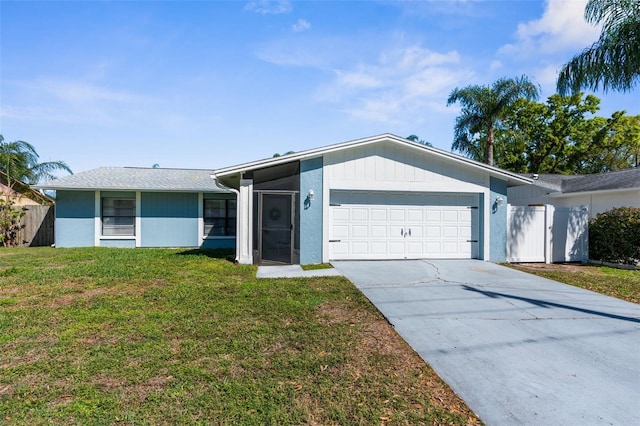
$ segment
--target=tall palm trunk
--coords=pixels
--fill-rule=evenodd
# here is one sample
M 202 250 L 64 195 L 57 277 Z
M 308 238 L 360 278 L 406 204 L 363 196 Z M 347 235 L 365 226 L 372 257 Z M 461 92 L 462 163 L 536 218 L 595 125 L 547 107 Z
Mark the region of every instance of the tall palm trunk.
M 495 165 L 494 164 L 494 130 L 492 125 L 489 125 L 487 131 L 487 144 L 485 154 L 485 163 L 491 166 Z

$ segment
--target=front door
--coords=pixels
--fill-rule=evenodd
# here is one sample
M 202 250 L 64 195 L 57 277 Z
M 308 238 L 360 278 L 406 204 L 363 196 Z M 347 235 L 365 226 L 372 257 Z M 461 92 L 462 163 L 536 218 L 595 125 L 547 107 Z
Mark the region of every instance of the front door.
M 294 193 L 266 192 L 261 192 L 259 199 L 260 225 L 260 251 L 261 263 L 291 264 L 292 262 L 294 243 L 294 199 L 295 201 Z

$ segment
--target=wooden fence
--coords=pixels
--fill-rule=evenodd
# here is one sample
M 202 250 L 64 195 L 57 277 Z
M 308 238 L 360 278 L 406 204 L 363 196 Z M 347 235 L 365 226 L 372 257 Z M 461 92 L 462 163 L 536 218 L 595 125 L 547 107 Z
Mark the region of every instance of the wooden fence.
M 42 246 L 51 246 L 54 242 L 54 234 L 55 206 L 30 205 L 26 206 L 27 210 L 25 215 L 22 220 L 25 226 L 18 234 L 18 240 L 22 243 L 18 246 L 27 246 L 31 247 Z

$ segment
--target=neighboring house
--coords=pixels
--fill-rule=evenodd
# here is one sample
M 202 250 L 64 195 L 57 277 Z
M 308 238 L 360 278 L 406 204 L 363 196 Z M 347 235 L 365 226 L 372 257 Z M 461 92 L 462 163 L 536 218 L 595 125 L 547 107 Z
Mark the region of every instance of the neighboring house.
M 587 206 L 589 213 L 591 217 L 615 207 L 640 207 L 640 167 L 621 171 L 590 175 L 532 175 L 533 181 L 532 185 L 514 187 L 509 188 L 508 193 L 509 204 L 518 206 L 550 204 L 556 207 L 570 207 Z
M 240 263 L 310 264 L 342 259 L 474 258 L 499 262 L 506 260 L 507 228 L 507 188 L 531 184 L 531 179 L 390 134 L 371 137 L 211 171 L 202 170 L 102 168 L 55 180 L 39 187 L 57 190 L 56 246 L 200 247 L 236 247 L 237 259 Z
M 34 190 L 28 185 L 18 180 L 11 179 L 10 183 L 11 189 L 9 189 L 7 176 L 4 172 L 0 171 L 0 196 L 4 201 L 8 195 L 12 198 L 16 206 L 25 207 L 23 206 L 42 205 L 52 205 L 53 201 L 51 198 L 39 192 Z

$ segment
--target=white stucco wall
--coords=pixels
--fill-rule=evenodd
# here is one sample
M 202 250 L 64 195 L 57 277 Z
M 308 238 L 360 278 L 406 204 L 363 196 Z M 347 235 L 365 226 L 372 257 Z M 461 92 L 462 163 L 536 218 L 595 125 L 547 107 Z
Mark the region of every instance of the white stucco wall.
M 557 207 L 575 207 L 585 205 L 589 208 L 589 216 L 593 217 L 598 214 L 612 209 L 616 207 L 635 207 L 640 208 L 640 190 L 636 189 L 603 191 L 596 191 L 588 193 L 567 194 L 549 195 L 547 189 L 532 185 L 527 187 L 519 187 L 509 188 L 508 193 L 508 199 L 510 204 L 514 205 L 525 206 L 535 204 L 551 204 Z

